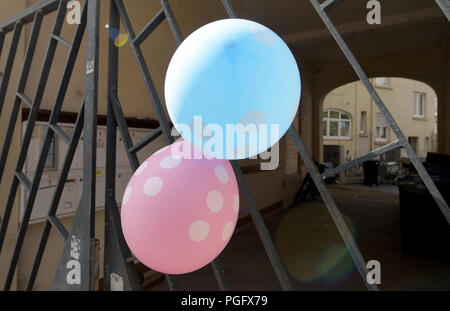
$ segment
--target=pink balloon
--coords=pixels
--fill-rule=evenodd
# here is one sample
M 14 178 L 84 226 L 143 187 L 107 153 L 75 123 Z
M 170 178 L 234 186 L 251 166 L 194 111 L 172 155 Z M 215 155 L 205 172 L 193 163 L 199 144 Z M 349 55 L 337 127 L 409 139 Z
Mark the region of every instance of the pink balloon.
M 158 151 L 147 159 L 136 171 L 130 180 L 123 196 L 121 212 L 122 227 L 126 242 L 135 256 L 144 264 L 154 270 L 169 274 L 180 274 L 192 272 L 205 266 L 217 257 L 228 243 L 234 231 L 239 211 L 239 195 L 236 177 L 228 160 L 208 159 L 197 148 L 195 154 L 192 146 L 183 141 L 175 143 Z M 183 156 L 179 151 L 191 151 L 191 157 Z M 194 159 L 194 154 L 202 156 L 202 159 Z

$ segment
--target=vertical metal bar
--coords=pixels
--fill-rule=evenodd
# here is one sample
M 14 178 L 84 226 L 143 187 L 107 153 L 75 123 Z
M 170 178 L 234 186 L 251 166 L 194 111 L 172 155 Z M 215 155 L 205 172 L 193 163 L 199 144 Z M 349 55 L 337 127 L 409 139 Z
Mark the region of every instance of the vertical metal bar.
M 39 35 L 43 16 L 41 11 L 37 11 L 35 15 L 32 31 L 29 39 L 25 57 L 19 82 L 16 93 L 23 93 L 30 71 L 35 49 Z M 21 99 L 16 95 L 15 98 L 4 142 L 0 159 L 0 182 L 2 178 L 12 139 L 18 115 L 21 105 Z
M 22 171 L 31 139 L 34 127 L 38 114 L 40 105 L 48 78 L 52 62 L 55 54 L 56 44 L 56 40 L 50 40 L 46 56 L 42 68 L 40 78 L 34 98 L 32 110 L 31 109 L 25 133 L 22 139 L 22 144 L 16 167 L 16 172 Z M 18 182 L 17 178 L 14 178 L 9 195 L 0 230 L 0 253 L 2 248 L 6 231 L 8 225 L 18 186 Z M 53 29 L 54 33 L 60 33 L 65 17 L 66 6 L 64 1 L 62 1 L 59 6 Z
M 243 193 L 246 200 L 249 212 L 255 225 L 256 229 L 265 249 L 273 268 L 283 290 L 293 290 L 293 288 L 285 268 L 278 252 L 272 240 L 259 210 L 251 194 L 250 190 L 240 167 L 237 161 L 230 161 L 235 173 L 239 186 L 239 188 Z
M 97 123 L 98 85 L 99 38 L 100 0 L 87 0 L 86 66 L 84 116 L 83 167 L 83 182 L 82 195 L 69 237 L 65 244 L 64 249 L 52 286 L 53 290 L 91 290 L 95 288 L 96 271 L 94 267 L 95 239 L 95 205 L 96 167 L 96 145 Z
M 95 196 L 96 174 L 96 156 L 97 124 L 98 90 L 98 77 L 99 55 L 99 33 L 100 11 L 100 0 L 88 0 L 88 30 L 86 44 L 87 51 L 86 56 L 86 86 L 85 109 L 84 137 L 83 172 L 83 190 L 90 205 L 91 221 L 91 238 L 94 238 L 95 228 Z
M 32 211 L 35 201 L 50 146 L 54 137 L 54 131 L 48 126 L 46 133 L 33 180 L 31 188 L 26 201 L 26 205 L 15 246 L 13 256 L 11 261 L 5 286 L 5 290 L 9 290 L 14 274 L 21 250 Z M 74 43 L 71 48 L 63 74 L 53 108 L 49 120 L 49 124 L 56 124 L 58 120 L 70 79 L 79 50 L 85 27 L 86 11 L 84 8 L 82 18 L 82 23 L 77 26 L 74 38 Z
M 124 27 L 128 35 L 131 39 L 130 43 L 135 57 L 137 61 L 139 69 L 143 77 L 145 84 L 153 105 L 155 109 L 161 128 L 168 142 L 171 143 L 175 140 L 171 135 L 171 130 L 168 122 L 163 108 L 149 71 L 148 66 L 147 66 L 141 50 L 139 46 L 134 43 L 135 34 L 128 16 L 126 12 L 125 8 L 121 0 L 114 0 L 117 8 Z M 120 125 L 119 119 L 117 120 L 119 124 Z
M 22 27 L 22 23 L 20 20 L 16 22 L 8 56 L 5 68 L 3 72 L 3 75 L 0 88 L 0 114 L 1 116 L 3 106 L 9 83 L 10 77 L 12 70 L 17 50 L 18 45 L 20 38 Z
M 109 40 L 108 61 L 108 95 L 107 118 L 106 168 L 105 201 L 105 234 L 104 279 L 104 289 L 108 291 L 113 289 L 111 281 L 113 275 L 119 275 L 123 281 L 122 290 L 140 290 L 141 286 L 139 278 L 133 262 L 126 259 L 133 257 L 124 239 L 120 221 L 120 217 L 115 199 L 116 157 L 116 136 L 117 123 L 115 119 L 112 104 L 113 100 L 117 97 L 118 81 L 118 56 L 119 50 L 114 44 L 112 40 Z M 120 20 L 114 1 L 110 0 L 110 27 L 115 28 L 120 28 Z
M 366 279 L 367 275 L 366 263 L 355 242 L 352 235 L 347 226 L 333 198 L 326 188 L 324 182 L 319 173 L 314 163 L 308 154 L 307 150 L 302 141 L 295 126 L 292 124 L 288 131 L 304 163 L 328 209 L 331 216 L 336 225 L 353 260 L 366 286 L 370 290 L 378 290 L 376 285 L 368 284 Z
M 84 119 L 84 100 L 82 105 L 75 124 L 74 130 L 64 161 L 61 174 L 52 199 L 48 213 L 49 216 L 55 215 L 68 176 L 82 132 Z M 48 239 L 50 232 L 52 226 L 48 219 L 47 219 L 42 233 L 37 253 L 34 260 L 30 276 L 28 281 L 26 290 L 32 290 Z
M 176 40 L 178 45 L 182 43 L 184 39 L 184 36 L 183 36 L 176 19 L 174 15 L 170 5 L 169 6 L 168 0 L 160 0 L 162 6 L 168 21 L 169 25 Z
M 358 76 L 364 85 L 380 111 L 382 112 L 389 123 L 391 128 L 404 148 L 407 154 L 423 181 L 432 196 L 449 224 L 450 224 L 450 209 L 428 173 L 412 148 L 409 144 L 406 138 L 373 86 L 370 82 L 367 76 L 349 48 L 326 13 L 320 8 L 320 4 L 315 0 L 310 0 L 315 9 L 342 51 Z

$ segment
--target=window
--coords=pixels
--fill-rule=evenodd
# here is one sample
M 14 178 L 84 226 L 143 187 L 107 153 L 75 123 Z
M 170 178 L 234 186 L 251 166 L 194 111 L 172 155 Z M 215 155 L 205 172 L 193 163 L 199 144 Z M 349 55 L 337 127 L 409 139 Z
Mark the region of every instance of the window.
M 380 78 L 375 78 L 375 86 L 380 87 L 389 88 L 390 86 L 390 78 L 382 77 L 378 77 Z
M 379 113 L 377 113 L 376 120 L 376 141 L 382 141 L 380 142 L 387 141 L 388 138 L 388 134 L 387 121 L 383 114 Z
M 418 146 L 418 137 L 408 137 L 408 142 L 416 154 L 417 154 L 418 150 L 417 148 Z
M 323 135 L 325 138 L 342 139 L 349 139 L 351 131 L 350 129 L 351 123 L 351 119 L 349 114 L 336 110 L 326 110 L 323 114 Z
M 364 134 L 366 133 L 367 119 L 367 112 L 365 111 L 361 111 L 360 129 L 360 134 Z
M 425 115 L 425 93 L 420 93 L 416 92 L 414 95 L 414 116 L 417 117 L 424 117 Z

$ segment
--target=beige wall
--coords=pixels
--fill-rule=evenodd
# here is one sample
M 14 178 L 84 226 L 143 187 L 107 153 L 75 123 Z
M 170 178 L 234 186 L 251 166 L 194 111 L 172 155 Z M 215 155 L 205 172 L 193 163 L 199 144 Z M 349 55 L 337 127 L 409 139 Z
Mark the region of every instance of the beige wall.
M 435 101 L 437 101 L 436 95 L 432 88 L 423 82 L 401 78 L 391 78 L 389 88 L 375 87 L 380 96 L 406 137 L 418 137 L 418 147 L 417 154 L 421 157 L 425 157 L 428 150 L 434 152 L 432 144 L 436 122 L 434 114 Z M 366 146 L 372 150 L 396 140 L 395 135 L 391 129 L 388 130 L 388 139 L 384 142 L 376 140 L 376 117 L 380 112 L 361 82 L 353 82 L 333 90 L 326 96 L 323 107 L 324 110 L 334 109 L 346 112 L 351 116 L 351 134 L 349 139 L 323 139 L 324 145 L 340 145 L 344 146 L 344 155 L 348 151 L 350 156 L 355 157 L 360 156 L 368 152 Z M 424 118 L 418 118 L 413 116 L 414 112 L 414 96 L 415 92 L 426 93 L 425 114 Z M 360 133 L 361 111 L 367 111 L 367 117 L 366 132 Z M 372 83 L 375 83 L 375 79 L 371 79 Z M 401 155 L 406 156 L 403 150 Z

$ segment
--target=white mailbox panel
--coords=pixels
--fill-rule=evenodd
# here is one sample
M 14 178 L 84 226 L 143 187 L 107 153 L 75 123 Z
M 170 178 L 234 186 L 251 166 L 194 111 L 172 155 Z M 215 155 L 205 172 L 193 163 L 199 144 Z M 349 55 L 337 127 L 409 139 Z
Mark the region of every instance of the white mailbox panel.
M 60 177 L 60 172 L 51 172 L 49 173 L 44 173 L 41 178 L 39 189 L 37 193 L 32 213 L 30 219 L 30 223 L 36 223 L 34 222 L 44 221 L 48 214 L 56 187 Z M 77 197 L 76 186 L 76 174 L 72 173 L 69 173 L 56 213 L 57 216 L 71 215 L 75 212 L 79 201 L 79 197 Z M 29 192 L 25 187 L 21 186 L 20 222 L 21 221 L 26 207 L 25 202 Z M 26 176 L 31 180 L 35 174 L 30 173 Z
M 57 214 L 58 216 L 71 215 L 75 213 L 79 204 L 81 197 L 77 192 L 77 176 L 76 172 L 70 172 L 67 178 L 62 196 L 58 206 Z
M 61 173 L 68 148 L 67 144 L 55 135 L 56 142 L 55 158 L 56 156 L 55 167 L 51 169 L 46 169 L 43 173 L 30 220 L 30 224 L 45 221 Z M 75 214 L 82 195 L 83 187 L 83 135 L 82 135 L 75 154 L 56 213 L 60 217 L 67 217 Z M 97 158 L 96 181 L 96 208 L 101 209 L 105 207 L 106 143 L 106 126 L 98 126 L 97 133 Z M 116 159 L 116 202 L 120 206 L 123 195 L 129 180 L 133 173 L 130 167 L 127 155 L 119 130 L 117 136 Z M 47 123 L 37 122 L 30 145 L 25 168 L 25 173 L 29 180 L 32 181 L 36 165 L 40 155 L 44 137 L 47 130 Z M 159 137 L 155 142 L 138 152 L 138 157 L 141 162 L 165 145 L 164 137 Z M 146 137 L 152 130 L 130 128 L 129 130 L 134 144 Z M 29 192 L 21 185 L 20 190 L 20 219 L 22 219 L 25 208 L 25 203 Z M 71 138 L 74 130 L 74 124 L 58 124 Z M 22 126 L 24 132 L 26 127 L 25 121 Z

